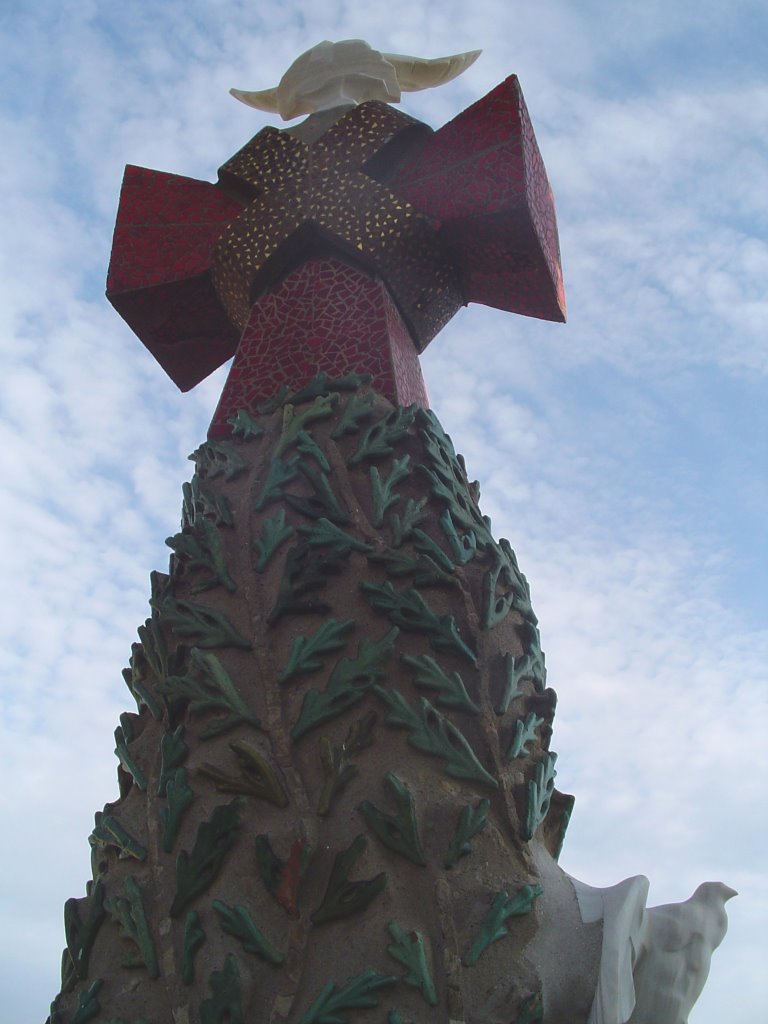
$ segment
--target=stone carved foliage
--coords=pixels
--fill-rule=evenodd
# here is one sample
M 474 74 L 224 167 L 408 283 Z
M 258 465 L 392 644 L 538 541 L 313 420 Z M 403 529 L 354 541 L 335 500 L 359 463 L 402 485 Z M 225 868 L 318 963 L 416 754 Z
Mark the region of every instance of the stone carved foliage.
M 183 528 L 172 540 L 171 574 L 153 574 L 150 619 L 141 627 L 126 678 L 140 713 L 122 716 L 115 750 L 128 783 L 119 802 L 98 816 L 92 839 L 102 869 L 87 901 L 70 901 L 62 985 L 73 1018 L 101 1014 L 128 1021 L 137 1016 L 112 1005 L 116 987 L 107 976 L 99 987 L 88 977 L 89 957 L 108 914 L 144 967 L 143 975 L 161 985 L 168 941 L 177 951 L 181 981 L 203 1024 L 243 1021 L 278 991 L 262 972 L 278 977 L 319 943 L 329 948 L 359 922 L 381 921 L 370 962 L 323 980 L 292 1014 L 307 1024 L 350 1020 L 391 991 L 389 1020 L 435 1020 L 444 1010 L 448 926 L 431 917 L 407 926 L 408 913 L 390 911 L 416 875 L 430 880 L 471 878 L 504 828 L 519 843 L 532 840 L 550 811 L 555 757 L 547 751 L 551 705 L 528 588 L 508 544 L 494 541 L 462 462 L 433 414 L 412 408 L 395 410 L 353 381 L 318 379 L 299 394 L 278 396 L 267 410 L 246 409 L 231 418 L 232 439 L 207 442 L 193 454 L 197 472 L 184 490 Z M 454 955 L 452 971 L 480 970 L 485 949 L 508 933 L 511 919 L 526 913 L 539 890 L 528 884 L 511 897 L 499 884 L 485 893 L 487 912 L 461 924 L 472 936 Z M 150 895 L 172 930 L 162 935 L 148 910 Z M 150 873 L 160 863 L 171 890 L 158 894 Z M 204 944 L 212 972 L 201 978 L 199 953 Z M 393 959 L 404 969 L 398 978 L 386 972 Z M 146 804 L 156 828 L 146 831 Z M 424 1010 L 407 1009 L 417 995 Z

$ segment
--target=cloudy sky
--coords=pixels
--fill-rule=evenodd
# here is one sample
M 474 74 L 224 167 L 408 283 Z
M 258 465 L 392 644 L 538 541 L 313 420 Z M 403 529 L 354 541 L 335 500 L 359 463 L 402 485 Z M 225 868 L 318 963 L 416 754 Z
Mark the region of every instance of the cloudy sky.
M 147 616 L 148 571 L 168 565 L 164 538 L 176 530 L 188 454 L 201 442 L 224 380 L 220 372 L 187 395 L 179 394 L 102 296 L 123 165 L 128 162 L 204 179 L 270 119 L 231 100 L 227 89 L 273 86 L 294 56 L 320 40 L 361 36 L 383 50 L 434 56 L 482 46 L 484 55 L 462 78 L 440 90 L 409 97 L 404 109 L 437 127 L 514 72 L 519 75 L 557 200 L 569 314 L 566 327 L 473 307 L 460 312 L 422 360 L 433 406 L 479 480 L 497 535 L 509 536 L 532 586 L 552 685 L 560 696 L 554 736 L 560 789 L 577 797 L 561 864 L 594 886 L 646 873 L 654 904 L 686 899 L 700 880 L 722 879 L 741 892 L 729 905 L 731 925 L 691 1024 L 762 1024 L 768 1017 L 766 957 L 766 595 L 768 248 L 768 12 L 760 0 L 498 0 L 407 2 L 145 0 L 6 0 L 0 7 L 1 52 L 0 409 L 2 564 L 0 766 L 3 839 L 0 848 L 0 1024 L 42 1024 L 58 984 L 63 902 L 84 892 L 93 812 L 117 795 L 113 734 L 119 713 L 133 704 L 120 676 L 137 626 Z

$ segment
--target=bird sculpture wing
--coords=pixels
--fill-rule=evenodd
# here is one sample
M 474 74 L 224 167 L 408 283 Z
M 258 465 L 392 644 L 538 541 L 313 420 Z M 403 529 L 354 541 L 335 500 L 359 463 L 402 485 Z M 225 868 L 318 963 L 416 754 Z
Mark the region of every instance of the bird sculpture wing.
M 475 62 L 482 50 L 475 50 L 440 58 L 428 59 L 389 53 L 382 53 L 383 57 L 394 66 L 400 88 L 404 92 L 418 91 L 442 85 L 456 78 Z
M 638 954 L 643 945 L 646 926 L 645 910 L 650 881 L 644 876 L 636 876 L 627 879 L 612 887 L 596 888 L 571 878 L 576 894 L 582 919 L 586 923 L 602 920 L 603 926 L 601 957 L 597 986 L 588 1024 L 627 1024 L 635 1005 L 635 990 L 633 972 Z

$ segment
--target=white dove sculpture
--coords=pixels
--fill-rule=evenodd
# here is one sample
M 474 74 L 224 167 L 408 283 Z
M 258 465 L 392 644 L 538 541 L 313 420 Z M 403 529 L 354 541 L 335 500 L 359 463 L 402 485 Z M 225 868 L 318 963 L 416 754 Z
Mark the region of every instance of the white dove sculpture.
M 323 41 L 298 57 L 287 70 L 276 87 L 259 91 L 229 90 L 234 97 L 254 108 L 273 113 L 279 113 L 283 120 L 339 107 L 350 107 L 371 100 L 398 103 L 403 91 L 417 91 L 441 85 L 457 77 L 477 59 L 481 51 L 477 50 L 435 59 L 428 59 L 378 52 L 363 40 L 352 39 L 338 42 Z
M 636 876 L 609 888 L 596 888 L 571 878 L 585 925 L 602 919 L 603 927 L 601 959 L 596 990 L 588 1024 L 687 1024 L 689 1012 L 700 994 L 709 972 L 712 953 L 721 944 L 727 929 L 725 902 L 737 893 L 721 882 L 704 882 L 686 902 L 649 908 L 645 906 L 649 885 L 645 876 Z

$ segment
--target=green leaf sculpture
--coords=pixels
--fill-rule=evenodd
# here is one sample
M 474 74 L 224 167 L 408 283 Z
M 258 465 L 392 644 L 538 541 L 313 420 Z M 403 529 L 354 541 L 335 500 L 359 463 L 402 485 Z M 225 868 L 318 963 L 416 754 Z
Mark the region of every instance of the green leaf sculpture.
M 348 916 L 367 907 L 383 890 L 387 883 L 387 875 L 383 872 L 369 880 L 351 881 L 349 875 L 356 862 L 362 855 L 367 845 L 365 837 L 361 834 L 356 837 L 347 849 L 336 855 L 323 900 L 320 906 L 311 916 L 312 922 L 317 925 Z
M 89 958 L 98 931 L 106 915 L 104 904 L 105 892 L 101 879 L 97 879 L 92 885 L 87 901 L 87 913 L 84 920 L 80 916 L 80 904 L 84 901 L 71 898 L 66 901 L 64 908 L 64 919 L 66 946 L 62 957 L 61 986 L 62 993 L 71 990 L 77 981 L 87 978 Z
M 350 434 L 359 431 L 361 421 L 370 418 L 373 409 L 374 397 L 372 393 L 355 393 L 348 401 L 330 436 L 335 439 L 340 438 L 346 434 Z
M 557 754 L 549 751 L 536 766 L 534 777 L 528 784 L 528 797 L 526 818 L 522 835 L 525 840 L 531 840 L 538 826 L 544 819 L 548 812 L 554 788 L 554 781 L 556 774 L 555 765 Z
M 358 805 L 358 810 L 368 826 L 386 847 L 398 853 L 415 864 L 425 866 L 426 862 L 418 833 L 414 801 L 408 787 L 393 773 L 389 772 L 383 777 L 394 798 L 397 808 L 396 815 L 387 814 L 367 800 Z
M 448 615 L 438 616 L 429 607 L 417 591 L 411 589 L 401 592 L 396 591 L 390 582 L 377 584 L 363 581 L 360 585 L 374 608 L 385 613 L 394 624 L 404 629 L 427 634 L 431 645 L 438 651 L 446 651 L 462 655 L 474 663 L 477 655 L 462 641 L 453 617 Z
M 473 966 L 489 945 L 507 935 L 508 931 L 505 922 L 511 917 L 523 915 L 529 912 L 534 899 L 543 893 L 541 885 L 524 885 L 511 899 L 508 892 L 503 890 L 497 894 L 489 911 L 484 918 L 479 931 L 469 951 L 461 961 L 467 966 Z
M 437 691 L 436 703 L 443 706 L 471 712 L 480 711 L 468 694 L 462 679 L 458 672 L 453 671 L 449 677 L 432 658 L 426 655 L 413 656 L 407 655 L 401 655 L 403 662 L 415 670 L 414 682 L 416 686 Z
M 158 783 L 157 792 L 158 796 L 165 796 L 168 783 L 177 768 L 181 767 L 186 759 L 189 749 L 184 740 L 185 729 L 183 725 L 178 725 L 173 731 L 165 732 L 161 739 L 161 768 Z
M 333 983 L 329 982 L 321 991 L 320 995 L 301 1018 L 299 1024 L 346 1024 L 346 1019 L 342 1014 L 346 1011 L 359 1008 L 373 1007 L 378 1005 L 378 997 L 376 993 L 381 989 L 396 984 L 398 978 L 379 974 L 372 969 L 368 969 L 349 981 L 344 986 L 337 990 Z
M 359 643 L 357 658 L 342 657 L 336 664 L 323 692 L 311 688 L 305 695 L 299 717 L 291 732 L 292 738 L 297 739 L 313 728 L 343 713 L 363 699 L 373 684 L 384 676 L 386 660 L 392 652 L 399 630 L 395 627 L 377 641 L 364 639 Z
M 182 947 L 182 979 L 185 985 L 190 985 L 194 982 L 195 970 L 195 956 L 205 941 L 206 936 L 200 924 L 198 911 L 190 911 L 186 917 Z
M 395 922 L 389 924 L 388 929 L 394 941 L 386 948 L 391 956 L 406 967 L 408 972 L 404 977 L 405 983 L 418 989 L 429 1006 L 436 1006 L 438 1001 L 433 978 L 428 963 L 424 937 L 417 931 L 406 932 Z
M 176 863 L 176 891 L 170 910 L 170 916 L 177 917 L 196 898 L 208 888 L 218 875 L 226 855 L 236 841 L 236 833 L 240 826 L 237 801 L 215 808 L 210 821 L 200 824 L 191 854 L 184 850 L 179 853 Z
M 475 805 L 467 805 L 460 813 L 455 832 L 447 852 L 444 862 L 444 868 L 449 869 L 453 868 L 461 857 L 469 855 L 471 850 L 470 840 L 484 829 L 487 823 L 490 804 L 489 800 L 484 798 Z
M 394 487 L 411 473 L 410 465 L 411 459 L 409 455 L 404 455 L 401 459 L 394 459 L 391 471 L 385 479 L 382 478 L 377 467 L 371 467 L 369 473 L 370 477 L 374 512 L 371 524 L 376 527 L 381 527 L 384 523 L 385 516 L 390 507 L 400 501 L 400 495 L 394 492 Z
M 294 534 L 294 528 L 286 523 L 286 514 L 284 509 L 280 509 L 274 517 L 264 521 L 260 538 L 254 541 L 254 552 L 257 556 L 255 563 L 255 570 L 260 573 L 264 572 L 272 556 L 284 541 Z
M 91 845 L 111 846 L 116 848 L 120 859 L 132 857 L 143 862 L 147 857 L 147 851 L 145 847 L 130 835 L 115 816 L 96 811 L 95 818 L 95 826 L 89 838 Z
M 240 775 L 232 775 L 209 763 L 202 764 L 198 769 L 199 773 L 212 779 L 220 792 L 234 793 L 252 795 L 265 800 L 278 807 L 287 807 L 288 797 L 275 771 L 264 757 L 254 748 L 243 739 L 228 744 L 237 759 Z
M 222 971 L 213 971 L 210 976 L 211 997 L 200 1004 L 200 1016 L 201 1024 L 244 1024 L 241 1001 L 241 981 L 237 960 L 233 954 L 228 954 Z
M 186 771 L 185 767 L 179 767 L 171 774 L 166 783 L 167 806 L 160 809 L 159 815 L 163 832 L 163 848 L 166 853 L 171 853 L 184 817 L 194 798 L 194 793 L 188 784 Z
M 327 737 L 320 737 L 320 759 L 324 777 L 324 781 L 318 802 L 317 813 L 321 816 L 325 816 L 330 812 L 333 802 L 346 786 L 359 772 L 358 767 L 350 762 L 351 757 L 371 744 L 373 728 L 377 720 L 376 711 L 370 711 L 349 728 L 344 742 L 335 747 Z
M 509 746 L 505 754 L 506 759 L 510 760 L 529 755 L 528 745 L 536 740 L 536 729 L 544 723 L 545 719 L 531 713 L 524 719 L 518 719 L 515 723 L 514 733 Z
M 286 461 L 276 457 L 271 460 L 268 470 L 261 487 L 259 494 L 254 503 L 254 507 L 257 512 L 270 504 L 283 498 L 285 485 L 298 476 L 298 467 L 299 457 L 295 455 Z
M 206 574 L 192 586 L 192 592 L 197 593 L 221 585 L 230 593 L 235 591 L 236 585 L 229 573 L 219 530 L 209 518 L 202 518 L 195 521 L 194 525 L 171 537 L 167 538 L 165 542 L 174 552 L 175 557 L 190 570 L 203 570 Z
M 135 879 L 130 875 L 123 884 L 123 896 L 115 896 L 105 901 L 105 906 L 110 915 L 122 929 L 124 935 L 136 945 L 137 953 L 128 960 L 123 962 L 124 967 L 133 967 L 143 963 L 151 978 L 158 978 L 160 973 L 155 947 L 146 917 L 141 891 Z
M 71 1024 L 85 1024 L 96 1016 L 97 1016 L 101 1008 L 97 997 L 99 992 L 103 985 L 103 979 L 96 979 L 86 990 L 80 993 L 77 1009 L 71 1019 Z
M 343 648 L 346 642 L 345 635 L 356 624 L 352 618 L 339 622 L 333 618 L 325 622 L 311 637 L 300 636 L 294 641 L 287 665 L 280 674 L 279 681 L 284 683 L 301 674 L 307 674 L 322 668 L 324 663 L 320 656 Z
M 147 780 L 144 772 L 129 749 L 129 745 L 134 738 L 133 721 L 137 717 L 124 712 L 120 717 L 121 725 L 117 727 L 114 734 L 115 740 L 115 753 L 124 770 L 129 773 L 135 783 L 142 791 L 146 790 Z
M 423 752 L 446 760 L 446 772 L 453 777 L 475 781 L 497 789 L 498 783 L 486 770 L 479 761 L 467 740 L 456 726 L 442 715 L 424 698 L 419 698 L 416 707 L 409 704 L 398 691 L 391 691 L 375 685 L 373 690 L 390 711 L 386 723 L 408 729 L 408 742 Z
M 353 466 L 364 460 L 370 460 L 383 457 L 392 454 L 394 444 L 405 437 L 414 420 L 417 407 L 413 405 L 406 407 L 398 407 L 394 409 L 385 416 L 368 427 L 362 435 L 356 451 L 349 460 L 349 465 Z
M 227 617 L 217 609 L 185 600 L 177 599 L 169 593 L 159 601 L 151 600 L 150 603 L 163 621 L 168 623 L 178 636 L 186 638 L 196 638 L 195 647 L 202 648 L 234 647 L 248 650 L 253 645 L 235 629 Z
M 264 428 L 245 410 L 238 410 L 236 414 L 228 418 L 227 423 L 231 425 L 233 434 L 247 441 L 257 438 L 264 434 Z
M 223 666 L 216 655 L 193 648 L 190 653 L 191 669 L 186 676 L 169 676 L 160 686 L 160 690 L 165 696 L 184 698 L 189 702 L 189 710 L 193 715 L 224 711 L 224 717 L 211 719 L 199 735 L 203 739 L 217 735 L 241 723 L 247 723 L 258 728 L 260 721 L 243 701 Z
M 228 444 L 215 441 L 206 441 L 187 458 L 196 463 L 198 472 L 202 473 L 210 480 L 222 475 L 226 481 L 230 481 L 248 468 L 248 464 L 238 449 Z
M 239 940 L 246 952 L 256 955 L 267 962 L 278 966 L 285 961 L 282 954 L 272 946 L 256 925 L 251 915 L 245 906 L 241 903 L 231 908 L 219 900 L 214 900 L 212 906 L 219 916 L 220 921 L 223 931 Z

